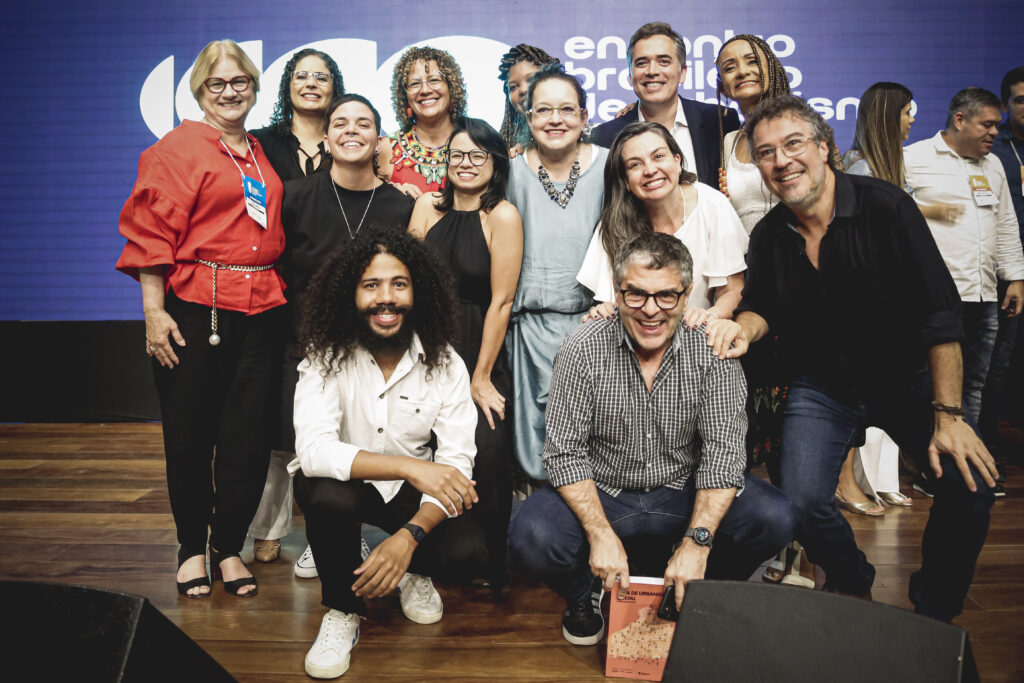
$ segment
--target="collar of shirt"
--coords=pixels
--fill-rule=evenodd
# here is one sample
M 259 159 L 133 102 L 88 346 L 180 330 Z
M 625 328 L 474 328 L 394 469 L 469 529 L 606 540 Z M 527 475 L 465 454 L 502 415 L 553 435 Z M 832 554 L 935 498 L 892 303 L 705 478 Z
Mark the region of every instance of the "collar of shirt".
M 184 120 L 181 125 L 192 129 L 199 137 L 203 138 L 220 147 L 219 142 L 223 133 L 213 126 L 201 121 Z M 254 147 L 259 144 L 256 138 L 247 132 L 245 134 L 250 146 Z M 242 155 L 234 154 L 244 159 L 247 155 Z
M 676 109 L 673 128 L 678 127 L 688 128 L 688 124 L 685 115 L 681 101 L 677 94 L 676 101 Z M 643 113 L 639 101 L 638 104 L 638 120 L 641 122 L 646 122 L 647 120 Z
M 418 335 L 414 331 L 410 345 L 399 361 L 391 375 L 385 382 L 381 393 L 385 393 L 413 370 L 424 355 L 423 347 Z M 368 363 L 377 365 L 372 353 L 362 346 L 358 346 L 353 352 L 353 360 L 357 363 Z

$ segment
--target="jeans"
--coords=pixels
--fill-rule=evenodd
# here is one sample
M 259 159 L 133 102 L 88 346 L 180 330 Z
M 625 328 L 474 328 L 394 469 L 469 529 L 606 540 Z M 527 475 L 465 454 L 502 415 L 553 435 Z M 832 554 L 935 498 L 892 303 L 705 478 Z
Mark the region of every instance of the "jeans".
M 394 498 L 385 503 L 375 487 L 363 481 L 344 481 L 323 477 L 307 477 L 299 470 L 294 477 L 294 495 L 305 517 L 307 535 L 321 583 L 323 606 L 344 612 L 365 615 L 366 609 L 362 598 L 356 596 L 351 588 L 357 578 L 352 572 L 361 564 L 360 549 L 361 524 L 365 522 L 378 527 L 389 534 L 394 534 L 415 515 L 421 504 L 421 493 L 405 482 Z M 478 575 L 487 565 L 487 546 L 479 522 L 465 513 L 444 521 L 429 533 L 414 551 L 408 571 L 417 574 L 456 580 L 465 580 Z
M 582 526 L 556 489 L 547 487 L 536 491 L 525 501 L 512 522 L 509 532 L 509 551 L 512 558 L 527 572 L 540 578 L 571 604 L 589 594 L 593 579 L 589 566 L 589 546 Z M 792 507 L 779 490 L 759 479 L 747 475 L 745 489 L 733 502 L 716 532 L 706 571 L 706 578 L 746 580 L 763 561 L 773 556 L 792 539 L 795 521 Z M 604 513 L 616 534 L 627 547 L 660 545 L 666 560 L 672 544 L 682 539 L 691 519 L 696 493 L 692 477 L 682 490 L 661 487 L 648 491 L 624 491 L 615 497 L 597 489 Z
M 963 321 L 965 332 L 965 339 L 962 346 L 963 358 L 963 395 L 962 404 L 969 424 L 977 428 L 982 408 L 982 394 L 985 387 L 998 329 L 998 304 L 993 302 L 963 302 Z
M 851 447 L 863 445 L 865 429 L 870 425 L 883 429 L 922 470 L 929 468 L 927 452 L 934 424 L 930 376 L 923 372 L 905 386 L 888 386 L 867 400 L 839 399 L 804 376 L 792 384 L 784 414 L 780 487 L 788 495 L 798 515 L 796 538 L 804 545 L 809 559 L 826 571 L 826 586 L 848 593 L 865 594 L 870 590 L 876 573 L 856 544 L 853 532 L 834 500 L 840 469 Z M 975 469 L 970 470 L 978 490 L 971 494 L 951 456 L 941 455 L 942 477 L 933 479 L 935 495 L 922 541 L 923 566 L 910 579 L 910 598 L 917 612 L 947 621 L 960 614 L 987 531 L 994 496 Z
M 1006 395 L 1005 381 L 1020 328 L 1020 317 L 1009 318 L 1005 311 L 998 310 L 998 328 L 982 396 L 982 403 L 978 425 L 982 437 L 991 452 L 996 447 L 998 423 L 1003 413 Z M 997 301 L 1001 303 L 1006 294 L 1008 282 L 999 280 Z

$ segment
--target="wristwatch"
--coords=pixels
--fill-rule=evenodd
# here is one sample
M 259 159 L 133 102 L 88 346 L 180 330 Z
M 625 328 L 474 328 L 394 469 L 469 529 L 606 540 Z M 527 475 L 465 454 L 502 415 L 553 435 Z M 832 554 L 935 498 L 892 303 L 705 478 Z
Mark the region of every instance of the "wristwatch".
M 697 545 L 711 549 L 713 541 L 713 534 L 707 528 L 701 527 L 694 528 L 690 528 L 685 532 L 684 537 L 691 537 Z
M 422 542 L 427 535 L 423 528 L 415 524 L 409 523 L 405 523 L 401 528 L 408 530 L 414 539 L 418 544 Z

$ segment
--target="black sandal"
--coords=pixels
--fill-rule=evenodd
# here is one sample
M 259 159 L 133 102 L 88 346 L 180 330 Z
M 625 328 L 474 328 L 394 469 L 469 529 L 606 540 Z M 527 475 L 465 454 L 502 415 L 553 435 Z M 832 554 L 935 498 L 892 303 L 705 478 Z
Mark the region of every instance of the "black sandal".
M 250 576 L 230 581 L 224 581 L 224 589 L 227 593 L 238 597 L 247 598 L 256 596 L 258 592 L 257 578 L 250 572 Z M 220 568 L 221 562 L 232 557 L 239 557 L 239 553 L 225 553 L 223 554 L 211 547 L 210 552 L 211 567 L 214 575 L 215 580 L 219 579 L 223 580 L 223 573 Z M 239 590 L 246 586 L 253 586 L 252 590 L 245 593 L 239 593 Z
M 211 581 L 209 576 L 205 574 L 205 553 L 194 553 L 188 550 L 183 547 L 179 547 L 177 558 L 177 566 L 179 570 L 184 563 L 189 559 L 196 556 L 202 556 L 204 559 L 204 575 L 184 582 L 180 582 L 176 581 L 177 591 L 182 595 L 191 599 L 195 599 L 206 598 L 210 596 L 211 590 L 204 593 L 188 593 L 191 589 L 202 586 L 211 587 Z

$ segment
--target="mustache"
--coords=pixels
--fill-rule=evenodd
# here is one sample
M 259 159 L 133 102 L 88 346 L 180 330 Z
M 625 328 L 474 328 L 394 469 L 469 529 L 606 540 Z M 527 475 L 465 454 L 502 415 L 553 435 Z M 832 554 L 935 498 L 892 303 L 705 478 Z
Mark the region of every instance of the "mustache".
M 393 304 L 379 304 L 366 309 L 365 313 L 370 316 L 384 313 L 405 314 L 412 308 L 409 306 L 405 306 Z

